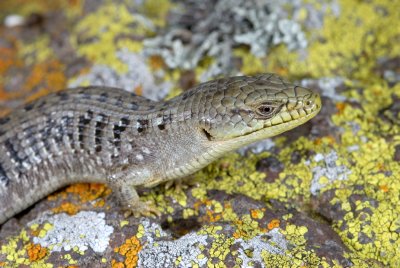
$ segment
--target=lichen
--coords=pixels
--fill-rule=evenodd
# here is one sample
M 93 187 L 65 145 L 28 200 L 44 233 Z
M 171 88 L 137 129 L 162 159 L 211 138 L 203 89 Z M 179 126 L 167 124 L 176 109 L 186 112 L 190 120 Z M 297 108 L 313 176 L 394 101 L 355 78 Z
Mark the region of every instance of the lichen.
M 125 262 L 123 263 L 113 260 L 112 265 L 113 268 L 118 267 L 126 267 L 128 268 L 133 267 L 137 267 L 138 259 L 138 254 L 141 250 L 143 246 L 142 246 L 140 242 L 136 236 L 126 239 L 125 243 L 121 245 L 121 246 L 114 249 L 115 252 L 125 256 Z
M 125 48 L 119 51 L 113 52 L 115 55 L 119 63 L 124 64 L 126 71 L 122 72 L 118 72 L 109 61 L 107 64 L 96 64 L 86 73 L 80 75 L 69 82 L 69 87 L 86 86 L 88 85 L 118 87 L 126 90 L 146 97 L 153 100 L 159 100 L 165 97 L 170 90 L 172 86 L 170 82 L 156 83 L 156 79 L 163 76 L 164 72 L 160 71 L 152 73 L 145 60 L 140 54 L 134 53 Z
M 85 252 L 89 247 L 94 251 L 100 253 L 105 251 L 109 243 L 110 237 L 114 230 L 115 229 L 105 223 L 104 213 L 97 213 L 89 211 L 82 211 L 75 215 L 71 216 L 63 213 L 59 214 L 46 216 L 36 219 L 34 223 L 48 222 L 52 227 L 47 230 L 44 234 L 33 238 L 33 242 L 42 246 L 50 248 L 51 251 L 61 251 L 62 249 L 66 251 Z
M 29 235 L 24 228 L 18 235 L 9 238 L 7 242 L 0 247 L 0 256 L 3 255 L 6 257 L 0 261 L 0 267 L 18 267 L 24 265 L 35 268 L 44 267 L 50 268 L 54 266 L 45 262 L 48 256 L 48 249 L 37 244 L 33 244 L 30 242 Z
M 107 66 L 113 69 L 118 73 L 122 74 L 128 72 L 128 66 L 117 57 L 116 51 L 124 48 L 136 53 L 141 50 L 142 44 L 127 37 L 132 33 L 132 29 L 130 25 L 135 24 L 135 34 L 139 35 L 145 35 L 149 34 L 150 30 L 141 20 L 137 18 L 127 5 L 114 3 L 110 2 L 100 6 L 100 8 L 82 19 L 78 23 L 71 38 L 71 42 L 79 54 L 86 57 L 94 63 Z M 79 33 L 85 33 L 85 40 L 79 40 Z
M 400 18 L 399 16 L 400 2 L 387 0 L 376 0 L 365 2 L 339 0 L 340 15 L 333 12 L 329 12 L 324 16 L 323 27 L 318 30 L 313 30 L 314 39 L 324 40 L 324 42 L 310 42 L 308 50 L 308 56 L 304 58 L 302 55 L 290 52 L 284 48 L 276 50 L 269 54 L 269 69 L 275 70 L 281 68 L 287 69 L 289 74 L 302 77 L 304 76 L 320 78 L 322 77 L 339 76 L 349 79 L 357 79 L 365 81 L 379 80 L 374 69 L 381 58 L 390 58 L 400 54 L 400 44 L 396 41 L 400 33 L 400 28 L 392 26 L 397 25 Z M 309 1 L 318 5 L 320 1 Z
M 229 0 L 220 0 L 215 3 L 211 1 L 202 2 L 194 1 L 188 1 L 184 4 L 187 14 L 193 14 L 197 17 L 201 14 L 208 14 L 204 19 L 194 18 L 188 21 L 186 15 L 176 15 L 174 20 L 165 34 L 145 41 L 145 53 L 152 55 L 161 55 L 164 59 L 166 64 L 171 68 L 190 69 L 195 69 L 204 58 L 210 57 L 216 60 L 200 80 L 205 80 L 217 75 L 238 72 L 233 63 L 233 49 L 241 45 L 246 45 L 250 48 L 250 52 L 257 57 L 265 56 L 269 48 L 283 43 L 291 50 L 307 47 L 307 42 L 305 36 L 298 23 L 287 18 L 280 5 L 274 5 L 268 2 Z
M 29 258 L 30 261 L 33 262 L 43 259 L 47 254 L 47 249 L 42 247 L 41 245 L 35 244 L 30 244 L 27 246 L 27 250 Z

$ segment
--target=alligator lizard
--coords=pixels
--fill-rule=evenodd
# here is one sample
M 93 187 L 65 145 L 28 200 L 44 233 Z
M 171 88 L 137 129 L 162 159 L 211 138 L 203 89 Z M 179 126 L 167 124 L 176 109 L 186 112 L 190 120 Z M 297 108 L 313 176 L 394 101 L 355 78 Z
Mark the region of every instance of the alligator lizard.
M 108 184 L 116 195 L 124 208 L 137 212 L 149 210 L 148 206 L 139 200 L 135 187 L 139 186 L 150 187 L 157 184 L 186 176 L 198 170 L 227 153 L 243 146 L 281 133 L 304 123 L 316 115 L 321 107 L 321 100 L 318 94 L 308 89 L 290 84 L 275 74 L 264 74 L 253 76 L 244 76 L 221 79 L 203 83 L 170 100 L 155 102 L 117 88 L 93 86 L 65 90 L 49 95 L 22 107 L 4 118 L 0 118 L 0 224 L 54 191 L 69 184 L 79 182 L 99 182 Z

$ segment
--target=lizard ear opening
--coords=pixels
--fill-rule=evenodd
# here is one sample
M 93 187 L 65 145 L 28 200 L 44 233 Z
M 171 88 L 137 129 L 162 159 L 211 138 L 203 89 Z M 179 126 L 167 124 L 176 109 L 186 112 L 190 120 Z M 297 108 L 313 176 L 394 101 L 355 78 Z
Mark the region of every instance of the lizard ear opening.
M 213 136 L 205 129 L 203 128 L 201 129 L 203 133 L 207 139 L 207 140 L 212 141 L 214 139 Z

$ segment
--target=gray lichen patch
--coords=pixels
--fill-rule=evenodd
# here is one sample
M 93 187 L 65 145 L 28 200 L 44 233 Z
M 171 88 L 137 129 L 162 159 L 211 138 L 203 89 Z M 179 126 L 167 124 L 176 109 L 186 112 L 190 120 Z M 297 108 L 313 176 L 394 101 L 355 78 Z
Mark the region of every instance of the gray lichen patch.
M 201 246 L 205 247 L 207 244 L 207 235 L 199 235 L 195 233 L 191 233 L 181 237 L 176 240 L 171 240 L 169 234 L 163 231 L 161 227 L 155 223 L 150 223 L 147 219 L 143 219 L 141 223 L 143 227 L 144 231 L 143 239 L 148 241 L 139 253 L 138 267 L 173 267 L 178 259 L 180 260 L 179 267 L 191 267 L 193 260 L 201 266 L 205 265 L 207 260 L 205 257 L 202 261 L 196 258 L 201 254 Z
M 125 49 L 115 52 L 118 59 L 127 66 L 128 70 L 127 72 L 122 73 L 109 66 L 97 64 L 92 67 L 89 73 L 80 75 L 74 80 L 69 83 L 68 87 L 75 87 L 83 85 L 88 85 L 107 86 L 121 88 L 128 91 L 132 91 L 137 88 L 141 87 L 143 91 L 143 96 L 153 100 L 161 100 L 167 95 L 172 87 L 171 82 L 166 82 L 159 84 L 156 83 L 156 76 L 162 76 L 162 74 L 152 73 L 146 63 L 144 58 L 140 54 L 136 54 Z
M 148 241 L 139 253 L 138 267 L 174 267 L 179 263 L 178 267 L 193 267 L 193 264 L 203 267 L 212 262 L 212 255 L 210 252 L 215 245 L 220 242 L 217 237 L 230 241 L 230 235 L 228 235 L 232 229 L 226 225 L 216 238 L 213 234 L 195 233 L 190 233 L 175 240 L 171 240 L 169 234 L 163 231 L 159 225 L 155 223 L 151 223 L 146 219 L 141 221 L 144 231 L 143 239 Z M 275 228 L 266 234 L 261 234 L 249 239 L 238 238 L 231 242 L 233 248 L 236 248 L 237 256 L 241 261 L 243 267 L 249 267 L 256 263 L 260 264 L 263 263 L 262 252 L 267 252 L 274 255 L 282 256 L 287 254 L 288 246 L 288 242 L 279 228 Z M 251 257 L 247 252 L 252 251 Z
M 314 156 L 314 160 L 321 163 L 320 165 L 313 168 L 313 178 L 311 184 L 310 191 L 313 195 L 317 195 L 319 191 L 327 185 L 337 180 L 346 180 L 349 174 L 351 174 L 351 170 L 344 165 L 338 165 L 337 161 L 339 158 L 337 152 L 333 151 L 325 155 L 319 153 Z M 325 183 L 321 178 L 326 178 L 327 180 Z
M 262 251 L 266 251 L 275 255 L 285 255 L 288 248 L 288 242 L 285 238 L 283 234 L 281 233 L 279 228 L 275 228 L 266 234 L 257 236 L 247 241 L 240 239 L 235 243 L 239 246 L 238 253 L 239 257 L 243 262 L 242 267 L 251 267 L 252 263 L 256 262 L 263 263 Z M 249 257 L 245 252 L 249 250 L 253 251 L 252 252 L 252 257 Z
M 324 78 L 316 79 L 304 79 L 301 81 L 301 85 L 305 87 L 312 87 L 316 85 L 317 87 L 321 89 L 321 94 L 326 97 L 337 102 L 341 102 L 346 100 L 347 98 L 339 93 L 337 92 L 337 88 L 344 87 L 344 82 L 345 82 L 344 78 L 338 77 L 322 77 Z
M 39 223 L 46 222 L 52 225 L 53 227 L 47 231 L 43 237 L 34 237 L 32 241 L 36 244 L 39 244 L 43 247 L 49 247 L 53 251 L 60 251 L 62 250 L 69 251 L 77 249 L 81 252 L 83 252 L 90 248 L 95 252 L 102 253 L 109 247 L 110 236 L 114 231 L 113 227 L 106 224 L 105 219 L 105 213 L 98 213 L 90 211 L 82 211 L 75 215 L 71 216 L 64 213 L 55 215 L 46 216 L 32 223 Z
M 257 1 L 253 0 L 247 1 L 234 0 L 204 1 L 186 1 L 183 7 L 184 13 L 173 14 L 173 19 L 166 33 L 155 38 L 145 40 L 145 53 L 153 55 L 161 55 L 169 67 L 173 68 L 194 69 L 201 60 L 208 56 L 216 60 L 201 79 L 207 80 L 210 76 L 238 72 L 233 63 L 233 49 L 239 45 L 248 45 L 251 53 L 259 58 L 265 56 L 271 47 L 282 44 L 291 50 L 305 48 L 307 44 L 306 37 L 299 24 L 295 21 L 288 18 L 287 12 L 283 12 L 283 6 L 267 1 Z

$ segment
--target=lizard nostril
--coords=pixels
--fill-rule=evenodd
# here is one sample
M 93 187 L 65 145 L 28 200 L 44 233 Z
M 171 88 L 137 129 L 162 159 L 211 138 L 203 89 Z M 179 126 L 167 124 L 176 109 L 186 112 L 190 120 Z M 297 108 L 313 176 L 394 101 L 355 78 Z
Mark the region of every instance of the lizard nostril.
M 309 100 L 305 102 L 306 106 L 311 106 L 313 102 L 310 100 Z

